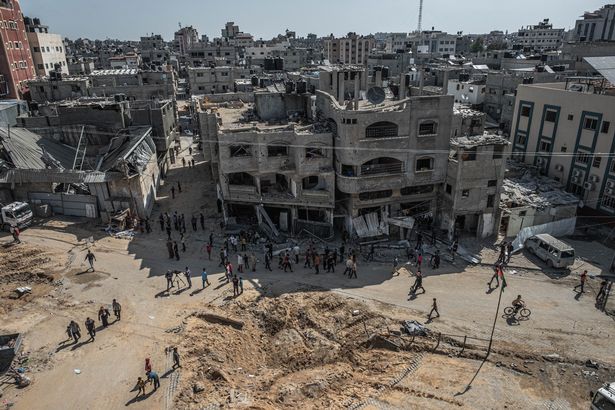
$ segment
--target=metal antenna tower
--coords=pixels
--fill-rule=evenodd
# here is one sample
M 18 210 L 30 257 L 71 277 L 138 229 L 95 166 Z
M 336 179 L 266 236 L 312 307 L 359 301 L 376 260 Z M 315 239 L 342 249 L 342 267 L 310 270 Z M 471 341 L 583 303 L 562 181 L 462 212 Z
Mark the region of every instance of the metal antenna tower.
M 418 23 L 417 31 L 420 33 L 422 32 L 422 22 L 423 4 L 423 0 L 420 0 L 419 8 Z

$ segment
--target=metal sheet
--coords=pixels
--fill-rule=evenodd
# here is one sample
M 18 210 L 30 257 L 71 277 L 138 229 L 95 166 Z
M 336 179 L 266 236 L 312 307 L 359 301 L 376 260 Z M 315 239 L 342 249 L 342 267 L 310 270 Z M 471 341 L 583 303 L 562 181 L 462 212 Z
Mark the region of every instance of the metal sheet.
M 604 56 L 602 57 L 584 57 L 584 60 L 590 65 L 611 83 L 615 85 L 615 56 Z

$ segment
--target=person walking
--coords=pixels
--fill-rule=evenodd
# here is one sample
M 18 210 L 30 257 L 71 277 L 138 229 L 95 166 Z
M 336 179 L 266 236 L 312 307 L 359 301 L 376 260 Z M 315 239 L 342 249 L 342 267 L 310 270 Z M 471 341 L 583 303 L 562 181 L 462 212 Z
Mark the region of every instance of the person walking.
M 204 232 L 205 228 L 205 218 L 203 213 L 201 211 L 200 216 L 200 222 L 201 228 Z
M 422 252 L 421 254 L 419 251 L 417 258 L 417 268 L 420 269 L 422 264 L 423 258 Z
M 422 284 L 423 276 L 421 271 L 417 270 L 415 281 L 409 293 L 410 294 L 415 295 L 419 289 L 421 289 L 423 294 L 426 293 L 426 292 Z
M 116 319 L 118 322 L 121 318 L 121 306 L 117 300 L 115 299 L 113 299 L 112 304 L 112 309 L 116 318 Z
M 193 287 L 192 286 L 191 279 L 191 270 L 187 267 L 186 266 L 184 273 L 185 276 L 187 281 L 188 287 L 189 288 Z
M 195 215 L 192 215 L 191 222 L 192 227 L 195 232 L 197 231 L 197 219 Z
M 243 278 L 241 277 L 239 277 L 239 282 L 240 294 L 243 294 L 244 289 L 243 288 Z
M 110 315 L 110 313 L 106 307 L 102 306 L 101 306 L 98 313 L 98 318 L 102 323 L 103 327 L 107 328 L 109 324 L 108 319 Z
M 137 383 L 136 385 L 138 389 L 137 396 L 137 397 L 142 394 L 143 395 L 145 395 L 145 386 L 146 382 L 140 377 L 138 377 Z
M 20 231 L 18 226 L 16 225 L 13 226 L 12 225 L 10 230 L 13 237 L 13 242 L 19 244 L 21 243 L 21 240 L 19 239 Z
M 175 199 L 175 190 L 174 186 L 171 186 L 170 191 L 171 191 L 172 199 Z
M 185 167 L 186 165 L 186 161 L 185 157 L 182 157 L 182 167 L 186 168 Z
M 320 263 L 321 259 L 319 254 L 316 251 L 314 254 L 313 263 L 315 270 L 315 274 L 319 274 Z
M 180 259 L 178 245 L 176 241 L 173 241 L 173 250 L 175 257 L 175 258 L 178 262 Z
M 353 278 L 357 278 L 357 265 L 356 260 L 352 260 L 352 264 L 349 279 Z
M 205 268 L 203 268 L 202 271 L 201 276 L 202 282 L 202 286 L 203 290 L 206 286 L 204 285 L 210 286 L 210 284 L 208 280 L 208 276 L 207 272 Z
M 458 240 L 455 238 L 452 243 L 450 248 L 451 254 L 451 258 L 454 263 L 456 252 L 457 254 L 458 248 Z
M 182 233 L 180 241 L 181 243 L 182 248 L 182 252 L 186 253 L 186 246 L 185 239 L 183 233 Z
M 374 248 L 374 244 L 372 244 L 371 243 L 369 252 L 367 256 L 367 261 L 373 261 L 374 259 L 374 253 L 375 249 Z M 398 257 L 394 258 L 397 259 L 397 258 Z
M 164 214 L 161 213 L 159 216 L 159 220 L 160 226 L 161 231 L 164 232 L 165 222 Z
M 80 331 L 80 326 L 73 320 L 72 319 L 69 325 L 70 333 L 73 339 L 75 344 L 77 343 L 81 336 Z
M 600 285 L 600 287 L 599 291 L 596 296 L 596 302 L 599 303 L 601 302 L 606 295 L 607 288 L 608 282 L 605 280 L 603 280 Z
M 501 269 L 501 265 L 497 264 L 493 267 L 494 271 L 493 275 L 488 283 L 489 289 L 493 288 L 492 287 L 492 283 L 495 279 L 496 283 L 496 288 L 499 287 L 499 280 L 500 274 L 499 270 Z
M 243 266 L 244 260 L 242 255 L 240 254 L 238 254 L 237 257 L 237 268 L 239 273 L 243 273 Z
M 498 258 L 496 263 L 498 264 L 501 263 L 505 263 L 506 257 L 506 250 L 507 244 L 504 240 L 499 246 L 500 250 Z
M 95 328 L 95 324 L 94 320 L 89 317 L 87 317 L 85 323 L 86 330 L 87 330 L 90 337 L 90 341 L 94 341 L 96 333 Z
M 253 251 L 250 255 L 249 260 L 250 265 L 252 268 L 252 272 L 256 272 L 256 265 L 258 260 L 254 252 Z
M 170 259 L 174 259 L 175 255 L 174 252 L 173 243 L 171 240 L 167 240 L 167 244 L 166 242 L 169 258 Z
M 146 373 L 146 374 L 148 382 L 152 383 L 155 391 L 160 387 L 160 381 L 159 377 L 157 373 L 151 370 L 147 372 Z
M 350 275 L 352 268 L 352 259 L 349 255 L 345 263 L 345 269 L 343 273 L 344 276 L 348 274 L 349 275 Z
M 435 312 L 437 318 L 441 317 L 440 316 L 438 309 L 437 303 L 437 299 L 435 298 L 434 298 L 433 299 L 432 307 L 428 315 L 427 319 L 430 320 L 431 320 L 432 314 Z
M 213 232 L 210 232 L 209 237 L 209 244 L 212 245 L 213 248 Z
M 172 270 L 167 270 L 165 276 L 167 283 L 167 292 L 169 292 L 170 288 L 174 287 L 173 280 L 173 273 L 170 271 Z
M 173 364 L 172 368 L 175 369 L 177 366 L 177 368 L 181 368 L 180 361 L 180 356 L 178 352 L 177 347 L 175 347 L 174 346 L 172 355 L 173 357 Z
M 399 260 L 397 256 L 396 255 L 393 261 L 393 266 L 392 275 L 395 276 L 399 276 L 398 268 L 399 262 Z
M 171 228 L 170 224 L 167 224 L 166 228 L 167 238 L 168 241 L 171 241 L 172 237 L 171 239 Z
M 270 271 L 272 271 L 271 264 L 271 257 L 269 252 L 266 252 L 265 255 L 265 269 L 267 269 Z
M 510 261 L 514 248 L 512 242 L 508 242 L 506 247 L 507 255 L 506 263 L 507 265 Z
M 208 256 L 208 260 L 211 260 L 212 245 L 211 243 L 207 243 L 205 247 Z
M 587 270 L 584 270 L 582 274 L 580 276 L 580 283 L 576 286 L 574 287 L 574 291 L 575 291 L 579 288 L 580 288 L 580 292 L 577 293 L 584 293 L 584 288 L 587 278 Z
M 288 250 L 285 255 L 283 260 L 283 264 L 284 272 L 287 272 L 287 268 L 290 269 L 290 272 L 293 272 L 292 265 L 290 261 L 290 256 Z
M 96 261 L 95 255 L 88 249 L 86 256 L 83 261 L 87 260 L 90 266 L 89 270 L 95 271 L 94 266 L 94 261 Z
M 179 193 L 183 192 L 182 191 L 182 187 L 180 181 L 177 181 L 177 185 Z

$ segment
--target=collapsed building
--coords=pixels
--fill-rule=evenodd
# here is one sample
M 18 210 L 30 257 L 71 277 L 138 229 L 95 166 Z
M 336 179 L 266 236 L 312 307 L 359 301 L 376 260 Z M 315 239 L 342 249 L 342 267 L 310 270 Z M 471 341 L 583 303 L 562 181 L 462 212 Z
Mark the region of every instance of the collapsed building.
M 522 228 L 546 224 L 569 219 L 571 224 L 574 228 L 578 208 L 580 204 L 580 200 L 574 194 L 564 191 L 564 186 L 559 182 L 547 177 L 538 175 L 527 168 L 518 164 L 512 166 L 518 168 L 511 171 L 516 175 L 505 178 L 503 182 L 500 205 L 501 209 L 501 215 L 499 223 L 499 231 L 507 237 L 516 236 Z
M 110 132 L 103 127 L 92 125 L 59 125 L 39 129 L 36 133 L 22 127 L 0 128 L 0 196 L 6 200 L 18 200 L 47 205 L 57 214 L 95 218 L 108 221 L 117 213 L 130 209 L 134 215 L 144 218 L 149 216 L 155 200 L 160 174 L 156 157 L 156 149 L 151 135 L 152 127 L 128 127 L 118 131 Z

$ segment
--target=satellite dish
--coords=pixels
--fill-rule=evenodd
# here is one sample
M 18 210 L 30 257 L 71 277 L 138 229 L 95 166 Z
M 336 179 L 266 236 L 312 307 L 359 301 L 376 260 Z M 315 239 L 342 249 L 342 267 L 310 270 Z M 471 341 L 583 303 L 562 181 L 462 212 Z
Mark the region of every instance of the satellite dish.
M 381 103 L 385 100 L 386 96 L 386 94 L 383 88 L 379 87 L 371 87 L 367 92 L 367 97 L 368 101 L 374 105 L 380 104 Z

